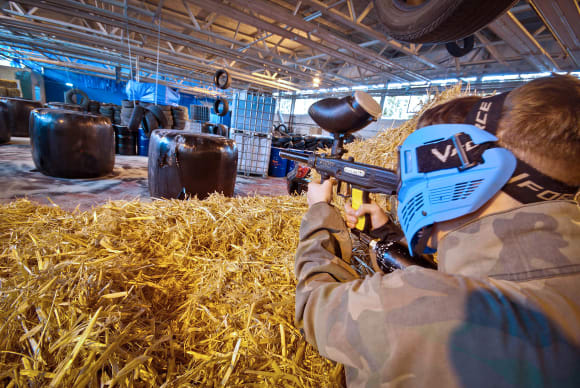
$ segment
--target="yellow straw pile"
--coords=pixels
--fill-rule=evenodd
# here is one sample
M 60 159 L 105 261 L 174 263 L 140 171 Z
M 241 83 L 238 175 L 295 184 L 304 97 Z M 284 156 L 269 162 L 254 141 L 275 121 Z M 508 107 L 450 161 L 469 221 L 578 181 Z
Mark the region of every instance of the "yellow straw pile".
M 341 366 L 321 358 L 293 325 L 295 279 L 293 273 L 293 254 L 297 245 L 299 222 L 306 209 L 304 197 L 264 197 L 228 198 L 215 195 L 204 201 L 111 202 L 90 212 L 66 212 L 57 207 L 41 206 L 22 200 L 0 207 L 0 383 L 5 386 L 175 386 L 188 385 L 211 386 L 336 386 L 341 374 Z

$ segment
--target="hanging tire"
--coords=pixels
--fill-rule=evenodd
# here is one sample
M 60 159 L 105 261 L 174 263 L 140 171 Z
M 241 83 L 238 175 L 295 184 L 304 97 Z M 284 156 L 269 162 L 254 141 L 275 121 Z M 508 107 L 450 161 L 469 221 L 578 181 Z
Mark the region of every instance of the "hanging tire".
M 506 11 L 518 1 L 509 0 L 414 0 L 373 0 L 380 21 L 386 33 L 398 40 L 415 43 L 442 42 L 449 42 L 458 40 L 475 33 Z
M 474 46 L 474 37 L 475 36 L 471 35 L 463 39 L 463 47 L 459 46 L 456 42 L 450 42 L 446 43 L 446 48 L 449 54 L 455 57 L 461 57 L 467 54 L 473 50 Z
M 214 82 L 215 86 L 221 89 L 227 89 L 229 88 L 231 83 L 231 79 L 229 73 L 225 70 L 221 69 L 217 71 L 216 72 L 214 76 Z
M 83 91 L 77 88 L 75 88 L 68 90 L 65 94 L 65 102 L 69 104 L 74 104 L 79 105 L 84 108 L 83 109 L 87 110 L 88 106 L 90 100 L 87 94 Z M 80 96 L 82 100 L 78 101 L 78 97 L 75 96 Z
M 227 99 L 219 97 L 215 102 L 214 105 L 214 109 L 215 113 L 219 116 L 225 116 L 229 111 L 229 104 L 227 100 Z

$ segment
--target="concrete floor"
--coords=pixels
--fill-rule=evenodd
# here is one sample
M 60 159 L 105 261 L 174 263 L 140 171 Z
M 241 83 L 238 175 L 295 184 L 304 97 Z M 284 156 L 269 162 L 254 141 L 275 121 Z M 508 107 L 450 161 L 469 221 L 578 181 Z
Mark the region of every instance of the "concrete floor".
M 81 210 L 87 210 L 94 206 L 98 206 L 110 200 L 132 200 L 138 198 L 144 201 L 150 201 L 147 180 L 148 167 L 147 163 L 148 157 L 116 155 L 115 166 L 113 172 L 107 176 L 93 179 L 71 179 L 57 178 L 44 175 L 36 170 L 32 159 L 30 143 L 28 138 L 13 137 L 9 143 L 0 145 L 0 203 L 10 202 L 17 198 L 27 198 L 36 202 L 47 204 L 54 203 L 63 208 L 71 210 L 78 206 Z M 234 196 L 244 196 L 257 195 L 274 196 L 287 194 L 285 178 L 265 177 L 267 178 L 237 175 Z

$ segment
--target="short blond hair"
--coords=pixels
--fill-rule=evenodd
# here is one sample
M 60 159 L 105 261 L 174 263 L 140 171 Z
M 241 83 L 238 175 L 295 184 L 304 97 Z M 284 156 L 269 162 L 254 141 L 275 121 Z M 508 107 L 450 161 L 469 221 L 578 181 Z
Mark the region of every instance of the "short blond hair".
M 510 92 L 506 98 L 498 128 L 498 137 L 502 145 L 511 150 L 519 158 L 527 162 L 540 171 L 555 178 L 571 185 L 580 185 L 580 79 L 567 75 L 554 75 L 549 77 L 534 80 Z
M 465 96 L 463 97 L 459 97 L 445 103 L 437 105 L 429 109 L 422 113 L 417 122 L 417 128 L 421 128 L 426 126 L 438 124 L 457 124 L 464 123 L 467 116 L 473 107 L 482 97 L 476 96 Z
M 570 185 L 580 185 L 580 122 L 580 80 L 572 76 L 555 74 L 549 77 L 537 79 L 520 86 L 509 93 L 504 104 L 497 134 L 501 145 L 509 149 L 520 159 L 545 174 Z M 455 99 L 425 111 L 418 120 L 418 128 L 429 125 L 447 123 L 464 123 L 469 112 L 479 100 L 479 96 L 469 96 Z

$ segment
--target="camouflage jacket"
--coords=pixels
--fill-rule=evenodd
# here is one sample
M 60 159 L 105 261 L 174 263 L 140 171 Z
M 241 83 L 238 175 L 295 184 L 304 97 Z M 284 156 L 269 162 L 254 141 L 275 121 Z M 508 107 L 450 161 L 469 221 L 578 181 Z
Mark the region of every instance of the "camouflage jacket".
M 348 231 L 338 211 L 326 203 L 312 205 L 302 221 L 295 270 L 298 281 L 296 293 L 296 325 L 303 328 L 307 339 L 324 356 L 345 365 L 348 387 L 580 387 L 580 207 L 569 201 L 555 201 L 527 205 L 508 211 L 487 216 L 456 229 L 440 241 L 438 254 L 439 270 L 432 270 L 420 267 L 411 267 L 388 274 L 377 274 L 361 279 L 349 265 L 352 249 Z

